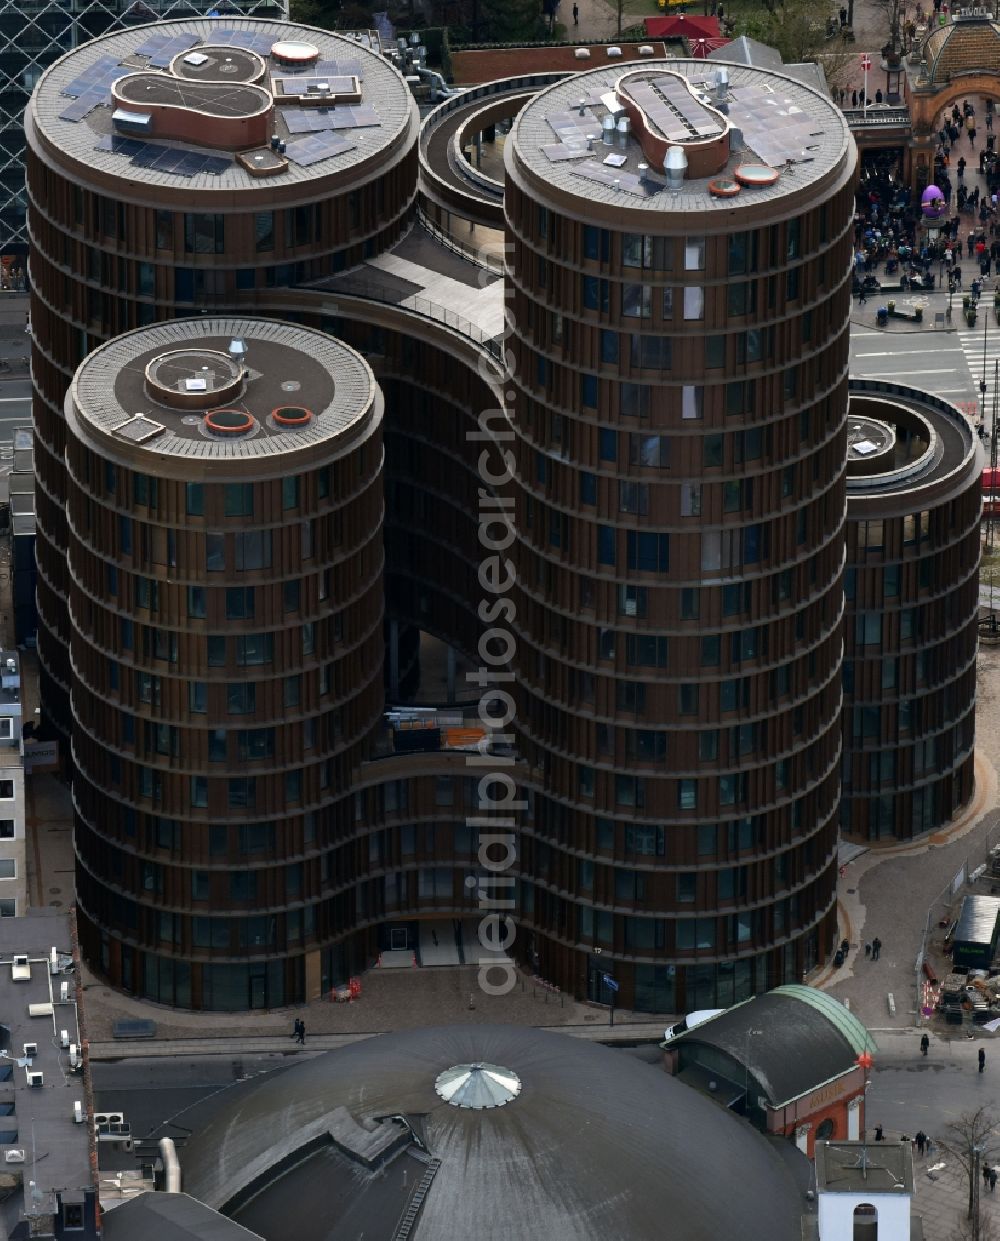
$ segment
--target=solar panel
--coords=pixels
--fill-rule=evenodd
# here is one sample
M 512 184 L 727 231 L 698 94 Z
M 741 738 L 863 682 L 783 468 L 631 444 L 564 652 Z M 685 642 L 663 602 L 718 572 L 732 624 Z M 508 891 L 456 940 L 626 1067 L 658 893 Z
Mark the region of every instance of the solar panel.
M 796 105 L 776 94 L 751 87 L 742 87 L 730 96 L 730 120 L 742 131 L 745 143 L 764 162 L 774 167 L 779 167 L 789 160 L 801 161 L 813 158 L 806 149 L 822 137 L 821 121 L 807 115 Z
M 301 140 L 288 144 L 285 153 L 289 160 L 301 166 L 307 166 L 356 148 L 355 144 L 331 132 L 323 132 Z
M 182 34 L 172 37 L 151 54 L 148 67 L 155 68 L 164 68 L 168 66 L 175 56 L 188 50 L 200 42 L 200 35 Z
M 232 166 L 232 161 L 226 158 L 180 148 L 176 148 L 115 135 L 103 135 L 97 141 L 95 149 L 114 153 L 129 159 L 133 167 L 170 173 L 186 177 L 192 177 L 200 173 L 220 174 Z
M 250 31 L 235 30 L 230 28 L 223 28 L 212 32 L 210 36 L 204 40 L 207 45 L 237 47 L 254 52 L 265 57 L 269 56 L 275 40 L 274 35 L 257 34 Z
M 107 102 L 108 97 L 105 91 L 95 93 L 88 93 L 81 95 L 68 104 L 59 115 L 59 119 L 74 122 L 78 122 L 88 115 L 93 109 Z
M 569 160 L 584 158 L 591 154 L 586 145 L 578 146 L 560 143 L 543 146 L 541 150 L 551 162 L 563 162 Z
M 277 89 L 278 97 L 289 94 L 298 96 L 308 92 L 335 95 L 355 94 L 357 90 L 356 79 L 352 76 L 318 76 L 314 74 L 290 79 L 283 76 L 276 76 L 272 79 Z M 319 87 L 327 88 L 320 93 Z
M 652 80 L 628 82 L 625 88 L 634 100 L 667 139 L 674 142 L 690 141 L 694 139 L 716 136 L 723 132 L 723 126 L 718 117 L 693 96 L 685 83 L 670 75 L 661 75 Z
M 147 38 L 135 51 L 135 55 L 147 57 L 152 55 L 162 47 L 168 41 L 170 36 L 165 35 L 161 33 L 154 33 Z
M 129 72 L 115 57 L 102 56 L 62 90 L 62 94 L 76 97 L 108 89 L 113 81 Z
M 620 191 L 642 198 L 648 198 L 660 191 L 662 187 L 656 183 L 646 181 L 632 173 L 618 173 L 614 167 L 606 167 L 592 160 L 574 166 L 572 171 L 584 179 L 611 188 L 617 183 Z

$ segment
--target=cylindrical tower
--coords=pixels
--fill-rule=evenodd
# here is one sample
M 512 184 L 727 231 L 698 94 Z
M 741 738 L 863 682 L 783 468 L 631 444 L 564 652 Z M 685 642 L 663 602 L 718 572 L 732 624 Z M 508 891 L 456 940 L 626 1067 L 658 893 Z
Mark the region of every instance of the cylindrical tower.
M 241 309 L 264 314 L 279 290 L 316 281 L 376 255 L 396 242 L 412 219 L 417 170 L 418 110 L 404 79 L 386 59 L 350 40 L 296 24 L 236 18 L 179 20 L 113 33 L 77 48 L 52 65 L 41 78 L 25 115 L 31 259 L 34 408 L 37 471 L 39 647 L 44 718 L 66 734 L 69 728 L 65 556 L 66 551 L 63 401 L 71 376 L 90 350 L 121 332 L 187 313 Z
M 382 398 L 369 367 L 354 351 L 318 331 L 262 320 L 214 317 L 174 322 L 125 334 L 91 353 L 73 380 L 65 407 L 70 651 L 79 919 L 84 952 L 112 982 L 170 1004 L 210 1008 L 268 1007 L 301 1000 L 318 988 L 320 949 L 353 926 L 354 834 L 351 783 L 383 709 Z
M 851 380 L 848 419 L 848 499 L 841 825 L 843 834 L 859 840 L 907 839 L 941 827 L 973 794 L 979 581 L 982 450 L 966 419 L 949 402 L 903 385 L 867 380 Z
M 512 417 L 517 476 L 519 741 L 534 793 L 524 839 L 522 920 L 534 933 L 533 955 L 543 976 L 598 1001 L 611 998 L 604 976 L 616 980 L 624 1006 L 670 1012 L 722 1004 L 800 977 L 834 945 L 839 781 L 849 290 L 856 150 L 843 117 L 827 97 L 780 74 L 741 66 L 672 61 L 579 75 L 541 93 L 523 109 L 505 146 Z

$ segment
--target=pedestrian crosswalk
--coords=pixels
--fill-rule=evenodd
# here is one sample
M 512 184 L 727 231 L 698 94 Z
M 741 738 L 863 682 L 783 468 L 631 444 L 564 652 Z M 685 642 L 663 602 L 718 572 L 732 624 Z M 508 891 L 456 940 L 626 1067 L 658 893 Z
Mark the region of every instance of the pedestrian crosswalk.
M 1000 391 L 997 387 L 997 382 L 1000 377 L 1000 323 L 994 310 L 992 294 L 988 294 L 980 301 L 975 324 L 971 327 L 962 319 L 955 334 L 960 345 L 977 390 L 981 391 L 983 380 L 986 385 L 986 408 L 987 420 L 991 420 L 994 395 L 1000 400 Z M 970 407 L 962 409 L 973 421 L 978 421 L 980 409 L 978 401 L 964 403 Z M 956 305 L 954 313 L 963 314 Z

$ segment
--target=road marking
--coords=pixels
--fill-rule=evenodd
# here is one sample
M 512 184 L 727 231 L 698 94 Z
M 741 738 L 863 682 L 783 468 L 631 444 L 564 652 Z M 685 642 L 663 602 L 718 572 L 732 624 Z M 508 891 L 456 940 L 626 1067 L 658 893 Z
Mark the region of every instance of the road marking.
M 902 351 L 888 351 L 886 352 L 868 352 L 870 353 L 856 352 L 852 354 L 853 358 L 863 358 L 900 357 Z M 948 352 L 963 353 L 964 351 L 959 345 L 948 347 L 937 347 L 933 349 L 929 349 L 923 348 L 918 351 L 922 353 L 931 353 L 936 356 L 939 354 Z
M 940 369 L 918 370 L 911 370 L 907 369 L 904 378 L 917 375 L 932 375 L 943 374 L 954 375 L 954 368 L 949 368 Z M 886 379 L 885 373 L 880 374 L 862 375 L 857 377 L 866 378 L 875 378 Z
M 0 403 L 23 403 L 32 401 L 30 395 L 27 395 L 22 397 L 18 397 L 0 398 Z

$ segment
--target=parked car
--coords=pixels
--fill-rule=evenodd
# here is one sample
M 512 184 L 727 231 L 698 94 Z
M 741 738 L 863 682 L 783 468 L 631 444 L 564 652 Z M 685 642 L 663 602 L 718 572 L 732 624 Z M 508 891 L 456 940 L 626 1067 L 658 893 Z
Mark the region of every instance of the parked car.
M 689 1014 L 679 1022 L 666 1029 L 664 1035 L 664 1040 L 668 1041 L 705 1022 L 726 1010 L 717 1008 L 705 1010 L 697 1010 Z

